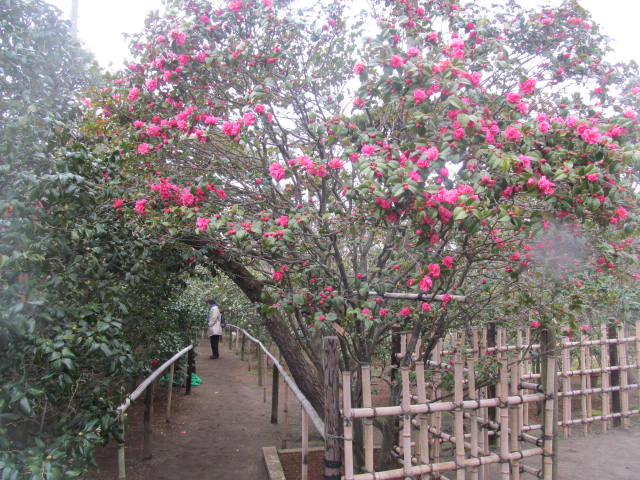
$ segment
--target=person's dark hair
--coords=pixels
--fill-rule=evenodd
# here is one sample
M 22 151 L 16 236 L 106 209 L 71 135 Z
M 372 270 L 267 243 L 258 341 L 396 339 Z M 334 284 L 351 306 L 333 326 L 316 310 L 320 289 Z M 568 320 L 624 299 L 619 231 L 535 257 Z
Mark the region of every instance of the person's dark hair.
M 216 304 L 216 302 L 214 298 L 209 296 L 206 296 L 204 299 L 206 303 L 210 305 L 215 304 Z

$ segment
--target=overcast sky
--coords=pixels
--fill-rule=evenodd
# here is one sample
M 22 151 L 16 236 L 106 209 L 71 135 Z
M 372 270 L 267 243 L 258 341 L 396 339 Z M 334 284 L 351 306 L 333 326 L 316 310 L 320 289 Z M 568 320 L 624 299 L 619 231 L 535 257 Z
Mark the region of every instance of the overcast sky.
M 122 32 L 132 33 L 141 31 L 147 11 L 163 8 L 161 0 L 79 0 L 79 36 L 87 48 L 92 51 L 102 66 L 118 69 L 129 55 L 127 44 L 124 40 Z M 637 20 L 640 19 L 640 0 L 580 0 L 580 4 L 592 12 L 595 21 L 601 25 L 603 32 L 614 40 L 613 46 L 616 52 L 616 58 L 623 60 L 636 59 L 640 64 L 640 37 Z M 65 17 L 70 18 L 72 0 L 47 0 L 65 12 Z M 520 3 L 529 6 L 544 4 L 560 5 L 561 0 L 521 0 Z M 476 0 L 486 3 L 498 3 L 505 0 Z

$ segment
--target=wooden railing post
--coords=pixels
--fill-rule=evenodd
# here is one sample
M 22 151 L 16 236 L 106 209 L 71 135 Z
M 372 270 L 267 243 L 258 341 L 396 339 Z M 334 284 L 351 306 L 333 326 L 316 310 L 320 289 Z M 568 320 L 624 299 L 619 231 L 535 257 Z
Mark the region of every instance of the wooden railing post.
M 152 458 L 152 448 L 151 443 L 152 427 L 154 408 L 155 382 L 152 382 L 147 388 L 145 394 L 144 428 L 143 451 L 142 459 L 147 460 Z
M 118 480 L 126 480 L 126 472 L 125 449 L 125 436 L 126 432 L 125 421 L 125 413 L 121 412 L 120 414 L 121 434 L 121 442 L 119 442 L 118 455 Z
M 540 339 L 542 363 L 542 374 L 541 378 L 544 386 L 544 391 L 547 396 L 544 402 L 543 441 L 543 480 L 558 480 L 557 474 L 558 464 L 557 460 L 558 448 L 557 423 L 558 411 L 557 393 L 558 389 L 556 366 L 557 359 L 556 348 L 555 327 L 551 326 L 545 326 L 540 333 Z
M 258 373 L 257 371 L 258 379 L 258 386 L 262 387 L 263 385 L 264 363 L 264 359 L 262 351 L 262 350 L 258 345 L 257 356 L 257 365 Z
M 340 439 L 339 382 L 338 359 L 338 350 L 339 342 L 336 336 L 324 337 L 324 351 L 323 358 L 324 380 L 324 424 L 325 428 L 324 475 L 324 480 L 340 480 L 340 468 L 342 464 L 341 458 Z
M 192 379 L 192 375 L 195 371 L 195 355 L 193 349 L 190 349 L 187 355 L 187 363 L 186 388 L 185 395 L 191 395 Z
M 391 380 L 394 380 L 398 369 L 400 364 L 400 360 L 398 356 L 401 350 L 401 326 L 395 323 L 392 327 L 391 350 L 391 364 L 392 368 L 391 373 Z
M 172 396 L 174 376 L 175 369 L 174 368 L 174 364 L 171 364 L 170 368 L 169 375 L 167 394 L 166 417 L 166 423 L 170 422 L 170 418 L 172 402 Z
M 279 371 L 277 367 L 274 362 L 272 369 L 272 395 L 271 418 L 271 424 L 277 424 L 278 422 L 279 385 Z

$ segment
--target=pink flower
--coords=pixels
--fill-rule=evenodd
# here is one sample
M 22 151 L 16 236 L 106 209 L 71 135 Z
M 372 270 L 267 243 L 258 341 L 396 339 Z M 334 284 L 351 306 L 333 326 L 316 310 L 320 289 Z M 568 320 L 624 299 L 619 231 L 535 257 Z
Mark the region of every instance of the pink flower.
M 363 144 L 361 151 L 362 155 L 369 156 L 370 156 L 373 154 L 374 154 L 376 149 L 374 145 L 366 144 L 364 146 Z
M 256 118 L 254 114 L 250 112 L 248 112 L 243 115 L 243 122 L 245 126 L 249 126 L 255 123 Z
M 180 64 L 180 65 L 184 66 L 188 64 L 191 59 L 192 58 L 188 55 L 184 54 L 178 56 L 178 60 Z
M 537 186 L 541 190 L 543 194 L 548 195 L 554 193 L 555 189 L 555 184 L 547 179 L 547 177 L 543 175 L 539 178 Z
M 278 181 L 282 180 L 285 176 L 285 171 L 281 165 L 277 162 L 273 162 L 269 167 L 269 171 L 274 180 Z
M 141 215 L 147 214 L 146 213 L 145 208 L 146 204 L 148 201 L 147 199 L 137 200 L 134 207 L 134 211 Z
M 631 110 L 626 110 L 623 114 L 626 118 L 633 119 L 635 120 L 637 116 L 636 112 Z
M 543 133 L 547 133 L 550 129 L 551 125 L 546 121 L 540 121 L 538 125 L 539 130 Z
M 150 152 L 151 148 L 149 144 L 147 143 L 142 143 L 138 145 L 137 150 L 139 154 L 146 154 Z
M 587 178 L 589 182 L 594 182 L 598 181 L 598 174 L 587 174 L 586 178 Z
M 519 83 L 520 90 L 522 94 L 527 95 L 533 93 L 534 90 L 536 85 L 536 79 L 532 78 L 528 78 L 525 82 L 521 83 Z
M 511 92 L 510 92 L 506 94 L 506 98 L 509 103 L 516 103 L 520 102 L 521 97 L 519 94 Z
M 243 6 L 242 1 L 238 0 L 234 0 L 227 6 L 228 10 L 233 11 L 237 11 L 241 10 Z
M 283 280 L 284 276 L 284 274 L 282 270 L 278 270 L 274 272 L 272 276 L 273 280 L 277 282 L 281 282 Z
M 443 307 L 447 307 L 445 306 L 451 301 L 452 297 L 450 294 L 446 294 L 444 295 L 443 296 L 442 303 Z
M 288 225 L 289 220 L 288 216 L 284 215 L 274 222 L 276 223 L 276 224 L 286 228 Z
M 403 307 L 405 308 L 402 308 L 398 314 L 398 315 L 403 316 L 409 316 L 412 314 L 412 310 L 408 307 Z
M 419 284 L 419 288 L 424 291 L 429 291 L 433 284 L 432 278 L 427 275 L 425 275 L 422 279 Z
M 344 164 L 340 158 L 333 158 L 328 162 L 328 166 L 332 169 L 338 169 L 342 168 Z
M 530 327 L 533 328 L 540 328 L 541 324 L 539 321 L 538 321 L 535 320 L 530 322 Z
M 196 220 L 196 226 L 199 230 L 204 231 L 207 229 L 209 224 L 211 220 L 207 218 L 198 217 Z
M 257 104 L 256 106 L 255 104 L 254 111 L 259 114 L 260 114 L 264 113 L 265 109 L 265 106 L 261 104 Z
M 430 264 L 428 265 L 429 275 L 434 278 L 439 278 L 441 275 L 441 269 L 439 264 Z
M 129 101 L 133 102 L 134 101 L 138 98 L 140 91 L 140 89 L 136 87 L 135 87 L 131 89 L 130 88 L 128 95 L 128 97 Z
M 115 209 L 119 208 L 123 205 L 124 201 L 122 198 L 117 198 L 119 199 L 114 200 L 112 207 Z
M 157 125 L 153 124 L 147 126 L 146 131 L 147 135 L 152 136 L 159 136 L 161 133 L 161 127 Z
M 418 89 L 414 91 L 413 95 L 414 101 L 416 105 L 420 103 L 427 98 L 427 94 L 425 90 L 423 89 Z
M 431 310 L 431 307 L 429 303 L 425 302 L 424 301 L 421 305 L 421 309 L 423 312 L 427 312 Z
M 601 135 L 599 131 L 595 128 L 585 128 L 581 134 L 582 139 L 586 142 L 590 144 L 594 144 L 598 143 L 601 137 Z
M 584 325 L 581 327 L 581 331 L 585 332 L 589 332 L 591 328 L 590 327 L 589 325 Z
M 508 126 L 505 130 L 504 133 L 507 139 L 511 141 L 518 141 L 521 137 L 521 132 L 516 127 L 512 126 Z
M 421 177 L 419 172 L 415 170 L 413 171 L 412 171 L 408 174 L 410 179 L 416 182 L 420 182 L 421 181 Z
M 399 55 L 392 55 L 389 65 L 395 68 L 398 68 L 402 66 L 405 62 L 405 60 Z
M 359 74 L 363 71 L 365 67 L 364 64 L 360 63 L 356 63 L 353 68 L 353 72 L 358 75 Z
M 450 256 L 445 256 L 442 261 L 442 264 L 449 269 L 453 267 L 453 258 Z
M 407 51 L 407 55 L 411 57 L 412 56 L 416 56 L 420 55 L 420 50 L 417 48 L 413 46 L 414 47 L 410 47 Z
M 433 161 L 438 159 L 439 155 L 439 150 L 435 147 L 431 147 L 426 150 L 426 158 Z

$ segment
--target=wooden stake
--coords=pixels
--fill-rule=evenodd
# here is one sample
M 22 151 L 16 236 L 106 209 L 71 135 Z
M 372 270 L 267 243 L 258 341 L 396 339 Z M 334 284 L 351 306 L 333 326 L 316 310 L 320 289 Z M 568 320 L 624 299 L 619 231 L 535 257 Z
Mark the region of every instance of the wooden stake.
M 272 368 L 272 394 L 271 417 L 271 424 L 278 424 L 278 414 L 279 392 L 279 371 L 275 363 Z
M 282 439 L 281 443 L 284 450 L 287 444 L 289 433 L 289 424 L 288 403 L 289 389 L 285 382 L 283 384 L 283 391 L 284 395 L 283 402 L 283 407 L 284 419 L 283 426 Z
M 618 367 L 621 363 L 618 346 L 616 343 L 608 343 L 610 367 Z M 611 402 L 612 408 L 611 413 L 621 413 L 621 392 L 619 390 L 611 392 Z M 607 338 L 611 340 L 616 340 L 618 337 L 615 319 L 610 318 L 607 330 Z M 621 379 L 620 370 L 614 370 L 610 372 L 610 387 L 620 387 Z M 612 423 L 615 428 L 621 425 L 621 419 L 618 417 L 613 419 Z
M 521 451 L 521 446 L 520 441 L 522 429 L 522 405 L 509 406 L 510 444 L 510 452 Z M 512 396 L 525 393 L 519 388 L 520 378 L 520 372 L 519 367 L 521 363 L 522 333 L 519 329 L 517 332 L 516 349 L 512 358 L 510 377 L 511 378 L 509 392 Z M 511 475 L 514 480 L 520 480 L 520 461 L 514 460 L 512 463 L 512 471 Z
M 440 463 L 441 443 L 441 439 L 434 436 L 433 440 L 432 457 L 434 463 Z M 440 393 L 441 374 L 437 372 L 433 376 L 433 398 L 437 399 Z M 439 411 L 432 415 L 432 423 L 435 429 L 442 431 L 442 415 Z M 433 351 L 433 360 L 438 363 L 441 363 L 442 340 L 439 340 Z
M 478 394 L 476 388 L 475 369 L 477 362 L 479 352 L 478 331 L 473 329 L 472 344 L 473 352 L 472 357 L 467 360 L 468 382 L 468 395 L 470 400 L 478 400 Z M 478 409 L 472 409 L 470 413 L 471 447 L 470 452 L 471 458 L 478 458 L 480 453 L 479 444 L 479 440 Z M 479 480 L 479 470 L 478 466 L 471 467 L 471 480 Z
M 154 409 L 155 382 L 150 384 L 145 393 L 144 429 L 143 431 L 144 435 L 143 442 L 143 452 L 142 459 L 147 460 L 152 458 L 152 448 L 151 443 L 152 429 L 152 425 Z
M 338 355 L 339 342 L 336 336 L 324 337 L 324 349 L 323 360 L 325 400 L 324 405 L 325 444 L 324 459 L 324 476 L 325 480 L 340 480 L 341 455 L 340 442 L 339 443 L 340 433 L 339 388 Z M 348 395 L 350 401 L 350 383 L 343 387 L 343 396 Z
M 119 445 L 118 450 L 118 480 L 126 480 L 126 472 L 125 449 L 125 439 L 126 429 L 124 415 L 122 413 L 120 417 L 122 441 Z
M 171 364 L 169 372 L 169 378 L 167 390 L 167 394 L 166 417 L 166 422 L 168 423 L 170 422 L 170 418 L 172 402 L 172 396 L 174 376 L 174 364 Z
M 586 339 L 584 334 L 581 334 L 580 343 L 580 369 L 583 373 L 580 374 L 580 382 L 581 390 L 586 391 L 587 387 L 587 378 L 589 374 L 583 372 L 587 369 L 587 348 L 584 344 Z M 587 399 L 590 395 L 586 393 L 581 396 L 581 417 L 583 421 L 583 433 L 586 435 L 588 432 L 588 425 L 586 421 L 587 415 Z
M 400 343 L 400 334 L 401 326 L 395 323 L 392 327 L 391 350 L 391 380 L 394 381 L 396 374 L 398 368 L 400 364 L 400 360 L 398 356 L 400 353 L 401 348 Z
M 363 419 L 364 439 L 364 445 L 365 465 L 364 467 L 366 472 L 374 472 L 374 465 L 373 424 L 373 420 L 370 416 Z M 363 407 L 372 407 L 371 378 L 371 369 L 370 365 L 363 365 L 361 368 L 361 375 L 363 398 Z
M 351 404 L 351 377 L 350 372 L 343 372 L 342 375 L 343 397 L 343 421 L 344 443 L 344 448 L 345 480 L 353 480 L 354 476 L 353 449 L 353 433 L 352 420 L 350 417 L 352 405 Z M 325 474 L 325 480 L 327 477 L 326 472 Z
M 302 443 L 301 454 L 302 458 L 301 473 L 301 480 L 308 480 L 308 466 L 309 444 L 309 419 L 307 414 L 303 407 L 301 409 L 301 429 Z
M 186 386 L 185 395 L 191 395 L 192 380 L 192 376 L 195 371 L 195 358 L 194 351 L 192 348 L 187 354 L 187 377 L 185 382 Z

